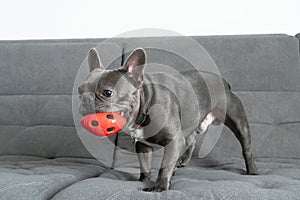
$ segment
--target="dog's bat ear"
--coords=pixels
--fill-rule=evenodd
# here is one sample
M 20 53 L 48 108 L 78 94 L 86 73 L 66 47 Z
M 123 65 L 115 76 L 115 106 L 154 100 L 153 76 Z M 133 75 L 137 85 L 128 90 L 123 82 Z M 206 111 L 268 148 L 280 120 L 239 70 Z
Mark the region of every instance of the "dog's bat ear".
M 93 71 L 93 70 L 98 68 L 99 69 L 104 69 L 103 65 L 102 64 L 98 53 L 96 49 L 94 48 L 90 49 L 90 50 L 88 54 L 88 63 L 90 71 L 90 72 Z
M 136 83 L 141 84 L 143 81 L 143 75 L 144 67 L 146 63 L 146 53 L 144 49 L 142 48 L 137 48 L 129 55 L 125 62 L 123 67 L 120 70 L 127 73 L 129 77 L 133 78 L 133 79 Z

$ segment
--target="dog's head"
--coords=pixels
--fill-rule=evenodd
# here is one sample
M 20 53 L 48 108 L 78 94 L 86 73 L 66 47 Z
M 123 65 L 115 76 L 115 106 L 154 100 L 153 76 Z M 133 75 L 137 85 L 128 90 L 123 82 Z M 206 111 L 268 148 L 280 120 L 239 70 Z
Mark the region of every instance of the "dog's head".
M 79 111 L 82 116 L 92 113 L 103 112 L 118 112 L 128 121 L 134 121 L 138 116 L 141 104 L 140 95 L 142 89 L 144 66 L 146 62 L 146 54 L 143 48 L 138 48 L 132 52 L 124 63 L 124 65 L 114 70 L 106 70 L 103 65 L 96 49 L 92 48 L 88 54 L 88 62 L 90 73 L 86 79 L 79 85 L 78 90 L 81 102 Z

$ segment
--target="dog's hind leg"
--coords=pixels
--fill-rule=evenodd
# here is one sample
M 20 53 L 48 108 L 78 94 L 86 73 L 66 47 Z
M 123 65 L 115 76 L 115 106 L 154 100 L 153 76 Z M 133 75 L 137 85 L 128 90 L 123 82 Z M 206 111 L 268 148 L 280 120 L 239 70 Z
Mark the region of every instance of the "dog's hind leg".
M 258 171 L 255 164 L 251 147 L 251 139 L 248 122 L 246 116 L 241 100 L 235 95 L 229 91 L 228 93 L 227 100 L 227 110 L 224 124 L 230 128 L 240 143 L 242 148 L 242 151 L 246 166 L 247 172 L 247 174 L 252 175 L 257 175 Z
M 180 158 L 178 161 L 177 166 L 178 167 L 185 167 L 189 162 L 192 156 L 193 152 L 195 148 L 196 142 L 195 133 L 192 134 L 192 136 L 191 134 L 187 140 L 186 138 L 187 148 L 185 152 Z

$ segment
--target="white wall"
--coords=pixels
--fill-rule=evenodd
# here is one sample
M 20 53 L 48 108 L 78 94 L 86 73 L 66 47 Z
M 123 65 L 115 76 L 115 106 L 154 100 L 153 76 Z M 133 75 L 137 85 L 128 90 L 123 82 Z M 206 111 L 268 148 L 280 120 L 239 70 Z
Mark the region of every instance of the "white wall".
M 170 0 L 150 0 L 146 1 L 138 0 L 68 0 L 0 0 L 0 40 L 15 39 L 40 39 L 63 38 L 71 38 L 112 37 L 121 33 L 135 29 L 144 28 L 160 28 L 167 29 L 178 32 L 185 35 L 216 35 L 239 34 L 282 33 L 294 35 L 300 31 L 300 0 L 294 0 L 209 0 L 202 1 L 198 0 L 192 1 L 186 0 L 182 1 Z

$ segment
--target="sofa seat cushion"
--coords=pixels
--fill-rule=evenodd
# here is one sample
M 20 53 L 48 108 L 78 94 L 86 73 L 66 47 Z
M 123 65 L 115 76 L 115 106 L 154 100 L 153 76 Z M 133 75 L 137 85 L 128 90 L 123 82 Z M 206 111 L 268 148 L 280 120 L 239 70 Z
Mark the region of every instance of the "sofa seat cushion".
M 92 177 L 97 176 L 106 170 L 106 169 L 98 164 L 95 160 L 91 159 L 67 158 L 45 159 L 45 158 L 26 156 L 0 156 L 0 195 L 1 199 L 48 199 L 64 188 L 78 181 Z
M 170 191 L 159 193 L 150 193 L 141 191 L 146 186 L 137 180 L 138 175 L 128 174 L 123 172 L 111 171 L 107 171 L 101 174 L 98 178 L 94 178 L 78 182 L 70 186 L 53 197 L 57 200 L 68 199 L 189 199 L 265 199 L 300 199 L 300 159 L 295 159 L 263 158 L 257 159 L 257 164 L 261 174 L 260 176 L 253 176 L 245 175 L 243 170 L 244 164 L 242 159 L 236 158 L 225 162 L 214 165 L 214 161 L 209 163 L 200 159 L 194 159 L 189 167 L 178 168 L 172 180 Z M 150 184 L 152 184 L 156 177 L 155 173 L 154 175 Z

